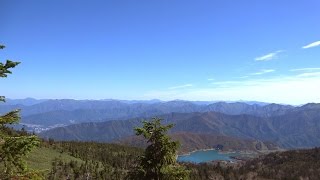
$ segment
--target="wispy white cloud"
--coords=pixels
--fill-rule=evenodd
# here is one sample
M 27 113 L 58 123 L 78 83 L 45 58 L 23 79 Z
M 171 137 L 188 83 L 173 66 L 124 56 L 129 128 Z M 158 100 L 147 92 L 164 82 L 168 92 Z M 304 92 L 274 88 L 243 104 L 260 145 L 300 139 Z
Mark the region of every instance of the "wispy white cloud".
M 275 70 L 273 69 L 264 69 L 260 71 L 255 73 L 251 73 L 250 75 L 263 75 L 263 74 L 275 72 Z
M 315 47 L 320 46 L 320 41 L 316 41 L 316 42 L 311 43 L 302 47 L 304 49 L 312 48 Z
M 210 81 L 214 81 L 216 79 L 212 78 L 209 78 L 206 80 Z
M 261 78 L 257 79 L 247 79 L 243 80 L 227 81 L 222 81 L 211 83 L 214 87 L 223 88 L 227 88 L 241 86 L 250 86 L 259 85 L 263 83 L 267 83 L 274 80 L 264 78 Z
M 240 77 L 236 77 L 240 79 L 245 79 L 251 77 L 249 76 L 242 76 Z
M 309 73 L 303 73 L 296 76 L 298 77 L 315 77 L 320 76 L 320 72 L 307 72 Z
M 294 72 L 297 71 L 304 71 L 308 72 L 313 71 L 320 71 L 320 68 L 299 68 L 295 69 L 291 69 L 290 71 Z
M 283 50 L 279 50 L 274 52 L 258 57 L 255 58 L 255 61 L 268 61 L 274 59 L 276 59 L 277 58 L 279 53 L 283 52 Z
M 192 84 L 185 84 L 183 85 L 176 86 L 167 88 L 171 90 L 176 89 L 181 89 L 191 87 L 194 85 Z
M 149 92 L 144 95 L 144 98 L 148 99 L 153 98 L 159 98 L 165 100 L 181 99 L 188 100 L 217 100 L 236 101 L 240 99 L 260 101 L 268 102 L 281 103 L 294 104 L 296 105 L 311 102 L 320 102 L 320 72 L 319 74 L 301 75 L 280 76 L 268 78 L 252 79 L 248 79 L 236 81 L 228 81 L 214 82 L 215 85 L 211 87 L 201 87 L 189 89 L 179 89 L 174 91 L 170 90 L 162 91 L 155 91 Z
M 220 87 L 223 86 L 224 87 L 232 85 L 237 84 L 240 82 L 238 81 L 219 81 L 211 83 L 212 85 L 216 85 Z

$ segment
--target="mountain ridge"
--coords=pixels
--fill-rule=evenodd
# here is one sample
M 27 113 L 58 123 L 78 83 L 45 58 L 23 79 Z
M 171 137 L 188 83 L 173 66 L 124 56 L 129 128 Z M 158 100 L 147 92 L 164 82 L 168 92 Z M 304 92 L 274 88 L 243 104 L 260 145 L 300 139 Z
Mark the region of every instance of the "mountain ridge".
M 217 112 L 205 112 L 183 113 L 171 113 L 158 116 L 164 119 L 163 123 L 174 123 L 175 125 L 170 132 L 183 132 L 203 134 L 203 133 L 241 138 L 244 139 L 252 139 L 264 141 L 270 141 L 276 143 L 284 148 L 303 148 L 320 146 L 320 133 L 320 109 L 317 104 L 313 105 L 303 106 L 293 110 L 288 111 L 287 113 L 269 117 L 260 117 L 252 115 L 240 114 L 242 115 L 229 115 Z M 75 140 L 93 140 L 107 142 L 122 138 L 124 137 L 133 135 L 133 127 L 141 125 L 141 117 L 128 120 L 109 121 L 97 123 L 85 123 L 57 128 L 41 133 L 43 137 L 49 137 L 56 138 L 69 137 L 65 140 L 72 140 L 71 136 L 78 137 Z M 79 137 L 79 133 L 84 133 L 87 131 L 88 135 L 83 139 Z M 103 131 L 99 130 L 104 128 L 113 130 L 109 132 L 105 130 Z M 104 139 L 95 138 L 100 136 L 106 138 Z M 95 134 L 95 130 L 99 132 L 99 134 Z M 96 137 L 91 139 L 90 136 Z M 76 128 L 76 132 L 72 131 Z M 59 133 L 54 132 L 59 130 Z M 84 128 L 81 126 L 87 126 Z
M 168 134 L 172 139 L 179 142 L 181 146 L 179 150 L 180 154 L 188 153 L 193 151 L 207 149 L 217 149 L 225 151 L 248 151 L 258 153 L 263 153 L 277 150 L 281 150 L 278 146 L 270 142 L 265 141 L 265 142 L 261 141 L 246 139 L 242 139 L 234 137 L 223 136 L 208 134 L 204 134 L 184 132 L 176 132 Z M 114 141 L 117 143 L 136 147 L 145 148 L 148 144 L 145 139 L 139 136 L 130 136 Z
M 126 103 L 121 101 L 115 100 L 100 101 L 64 99 L 62 100 L 49 100 L 28 106 L 19 104 L 17 105 L 0 105 L 0 113 L 5 113 L 13 109 L 21 109 L 21 113 L 22 117 L 21 122 L 25 124 L 29 124 L 43 126 L 44 129 L 58 124 L 67 125 L 85 122 L 98 122 L 110 120 L 130 119 L 138 117 L 142 118 L 175 112 L 187 113 L 196 112 L 203 112 L 212 111 L 221 112 L 227 114 L 250 114 L 260 116 L 268 116 L 273 115 L 276 113 L 280 114 L 294 108 L 293 106 L 270 104 L 263 106 L 255 104 L 251 105 L 240 102 L 229 103 L 223 102 L 217 102 L 210 104 L 199 104 L 188 101 L 173 101 L 149 103 Z

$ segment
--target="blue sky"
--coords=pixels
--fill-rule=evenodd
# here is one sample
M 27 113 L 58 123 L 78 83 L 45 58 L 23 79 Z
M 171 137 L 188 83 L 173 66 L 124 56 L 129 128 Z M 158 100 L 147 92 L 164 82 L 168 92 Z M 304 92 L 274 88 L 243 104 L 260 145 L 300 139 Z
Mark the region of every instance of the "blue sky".
M 186 0 L 163 0 L 159 1 L 145 0 L 107 0 L 103 1 L 65 0 L 46 1 L 40 0 L 21 1 L 17 0 L 0 0 L 0 42 L 8 47 L 0 52 L 1 61 L 7 59 L 18 60 L 23 62 L 14 70 L 14 74 L 6 79 L 1 79 L 1 94 L 11 98 L 19 98 L 32 97 L 36 98 L 113 99 L 154 99 L 171 100 L 175 99 L 196 100 L 252 100 L 281 103 L 300 104 L 311 102 L 320 102 L 320 0 L 295 1 L 285 0 L 278 1 L 274 0 L 253 1 L 209 0 L 194 1 Z

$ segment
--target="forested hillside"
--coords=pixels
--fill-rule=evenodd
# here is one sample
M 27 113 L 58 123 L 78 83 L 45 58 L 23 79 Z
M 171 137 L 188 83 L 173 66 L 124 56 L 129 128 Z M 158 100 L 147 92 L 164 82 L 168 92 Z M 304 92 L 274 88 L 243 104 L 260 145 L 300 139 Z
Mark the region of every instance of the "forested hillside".
M 46 179 L 53 179 L 57 180 L 62 179 L 113 179 L 115 180 L 124 179 L 129 169 L 135 165 L 135 162 L 138 156 L 142 154 L 143 150 L 139 148 L 125 146 L 114 144 L 108 144 L 89 142 L 55 142 L 52 141 L 48 142 L 42 142 L 40 147 L 32 152 L 27 159 L 27 163 L 30 167 L 32 169 L 41 171 Z
M 301 179 L 316 180 L 320 179 L 320 165 L 319 161 L 320 155 L 320 148 L 313 148 L 315 149 L 303 150 L 297 150 L 282 152 L 271 153 L 269 154 L 243 163 L 230 165 L 222 162 L 214 163 L 190 164 L 185 164 L 191 172 L 190 179 L 200 180 L 211 179 L 222 179 L 237 180 L 241 179 L 246 180 L 256 180 L 275 179 L 279 180 L 282 179 L 299 180 Z
M 210 134 L 190 133 L 184 132 L 176 133 L 169 134 L 173 139 L 179 141 L 181 145 L 179 149 L 179 154 L 189 153 L 196 150 L 211 149 L 217 148 L 224 151 L 249 151 L 252 153 L 261 153 L 273 151 L 281 149 L 277 145 L 273 143 L 247 139 L 243 139 L 232 137 L 214 135 Z M 142 148 L 147 146 L 147 142 L 143 138 L 135 136 L 131 136 L 124 138 L 115 142 L 122 144 L 138 147 L 142 147 Z
M 124 179 L 131 168 L 135 166 L 135 161 L 138 156 L 142 155 L 143 149 L 119 145 L 88 142 L 43 142 L 41 149 L 48 154 L 40 154 L 37 149 L 31 154 L 28 160 L 28 164 L 36 162 L 43 163 L 42 166 L 30 166 L 34 169 L 44 170 L 43 166 L 51 168 L 45 171 L 47 179 L 87 179 L 104 179 L 117 180 Z M 194 164 L 185 163 L 181 164 L 191 171 L 189 176 L 190 180 L 225 179 L 235 180 L 240 179 L 303 179 L 318 180 L 320 177 L 320 165 L 319 163 L 320 149 L 318 148 L 307 150 L 297 150 L 282 152 L 271 153 L 267 155 L 245 162 L 239 162 L 235 164 L 228 164 L 221 162 Z M 51 161 L 47 162 L 48 158 L 44 159 L 40 157 L 51 155 Z

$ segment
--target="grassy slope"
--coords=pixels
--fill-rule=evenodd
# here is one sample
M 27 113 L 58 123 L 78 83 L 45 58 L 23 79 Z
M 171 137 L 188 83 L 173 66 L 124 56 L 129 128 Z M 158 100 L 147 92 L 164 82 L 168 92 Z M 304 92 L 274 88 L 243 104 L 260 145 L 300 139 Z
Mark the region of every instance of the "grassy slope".
M 60 153 L 59 150 L 51 148 L 43 147 L 40 147 L 36 148 L 30 153 L 26 159 L 28 167 L 31 169 L 35 170 L 39 170 L 43 171 L 50 170 L 52 166 L 51 164 L 53 160 L 53 159 L 57 158 L 61 159 L 66 162 L 73 160 L 81 162 L 83 162 L 82 160 L 71 156 L 65 152 L 64 153 Z

